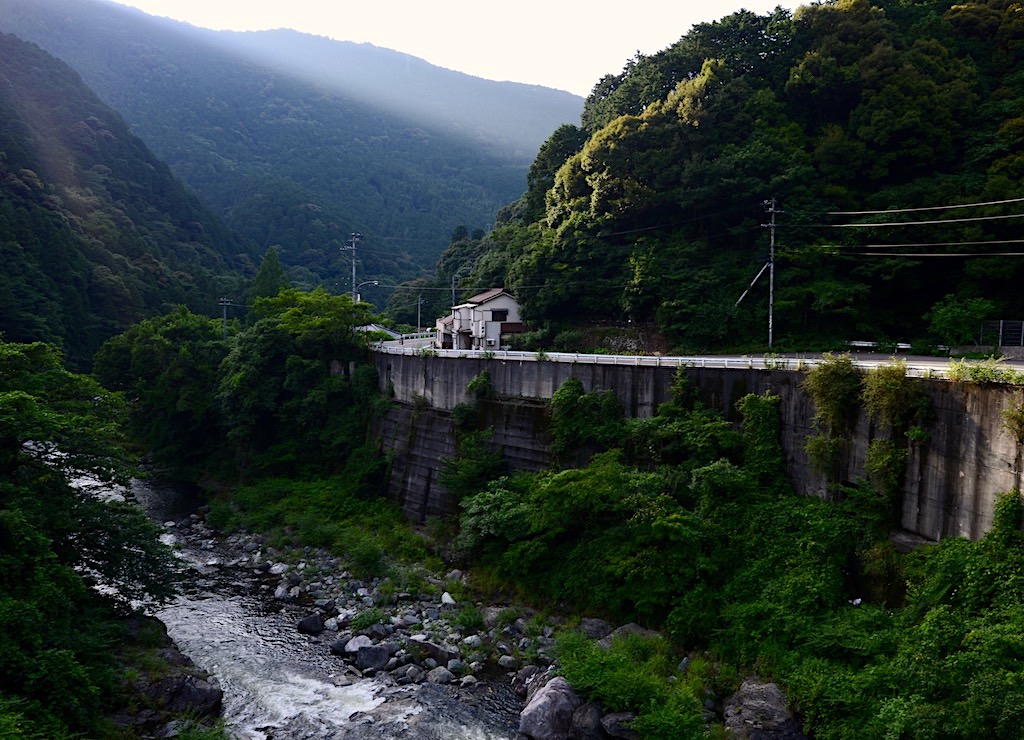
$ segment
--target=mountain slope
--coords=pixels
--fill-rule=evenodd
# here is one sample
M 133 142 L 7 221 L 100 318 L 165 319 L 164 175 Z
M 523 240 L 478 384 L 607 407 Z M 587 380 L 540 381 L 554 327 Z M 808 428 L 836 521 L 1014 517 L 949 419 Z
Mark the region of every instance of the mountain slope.
M 534 165 L 529 193 L 482 245 L 463 246 L 461 251 L 481 255 L 465 284 L 501 283 L 516 291 L 527 319 L 550 328 L 549 341 L 569 325 L 607 322 L 658 327 L 676 349 L 764 347 L 771 299 L 775 348 L 840 347 L 850 340 L 960 343 L 977 337 L 982 319 L 1022 319 L 1024 312 L 1019 226 L 1024 215 L 1024 25 L 1016 6 L 998 0 L 961 4 L 931 0 L 840 0 L 761 16 L 745 11 L 694 28 L 672 47 L 630 63 L 621 75 L 602 79 L 586 103 L 581 129 L 563 129 Z M 775 244 L 774 292 L 767 273 L 746 292 L 768 262 Z M 958 340 L 948 329 L 964 322 L 974 329 Z
M 231 234 L 128 129 L 123 120 L 100 101 L 67 66 L 32 44 L 0 33 L 0 56 L 4 61 L 0 92 L 0 254 L 5 268 L 0 274 L 0 328 L 6 341 L 49 341 L 63 348 L 71 365 L 85 367 L 102 341 L 136 321 L 180 303 L 212 314 L 219 296 L 234 286 L 229 276 L 251 268 L 256 253 Z
M 295 282 L 344 286 L 349 256 L 341 251 L 353 231 L 364 234 L 359 257 L 359 279 L 408 277 L 433 264 L 455 226 L 489 227 L 498 208 L 522 194 L 528 163 L 545 135 L 537 133 L 533 152 L 513 130 L 531 116 L 538 132 L 578 116 L 582 101 L 571 95 L 523 86 L 489 83 L 490 96 L 479 91 L 480 81 L 372 47 L 346 45 L 292 33 L 238 34 L 205 31 L 98 0 L 0 0 L 0 28 L 35 42 L 69 63 L 103 99 L 120 111 L 138 135 L 233 228 L 263 248 L 276 245 Z M 493 104 L 509 90 L 523 113 L 500 125 L 509 110 Z M 366 103 L 367 87 L 394 88 L 386 102 Z M 457 99 L 436 95 L 436 90 L 455 86 L 463 91 Z M 486 123 L 466 111 L 494 109 Z M 392 71 L 372 73 L 382 56 Z M 351 90 L 345 80 L 364 80 Z M 402 116 L 393 111 L 404 102 Z

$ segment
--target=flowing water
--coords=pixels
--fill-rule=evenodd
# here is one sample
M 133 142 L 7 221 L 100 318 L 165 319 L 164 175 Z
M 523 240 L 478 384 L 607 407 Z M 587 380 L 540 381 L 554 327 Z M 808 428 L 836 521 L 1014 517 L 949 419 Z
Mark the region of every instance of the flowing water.
M 354 678 L 341 660 L 328 652 L 329 639 L 302 635 L 295 626 L 303 612 L 277 604 L 259 589 L 258 576 L 212 542 L 198 542 L 174 534 L 173 526 L 170 531 L 190 571 L 188 585 L 176 601 L 156 613 L 182 652 L 219 680 L 224 691 L 223 717 L 232 736 L 245 739 L 382 738 L 469 738 L 492 739 L 516 737 L 505 716 L 493 716 L 481 702 L 462 702 L 453 688 L 431 685 L 399 687 L 371 678 Z M 138 482 L 134 488 L 136 497 L 158 521 L 178 521 L 198 503 L 183 492 Z

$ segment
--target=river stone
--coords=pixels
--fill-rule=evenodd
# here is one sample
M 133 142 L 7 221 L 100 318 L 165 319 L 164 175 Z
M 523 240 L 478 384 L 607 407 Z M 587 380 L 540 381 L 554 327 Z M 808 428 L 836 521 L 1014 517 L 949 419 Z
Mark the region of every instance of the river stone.
M 458 651 L 442 645 L 426 640 L 418 643 L 419 649 L 426 658 L 435 660 L 437 665 L 446 665 L 448 661 L 454 658 L 460 657 Z
M 445 606 L 452 606 L 456 605 L 456 601 L 449 592 L 445 591 L 441 597 L 441 604 Z
M 604 713 L 599 704 L 592 702 L 588 702 L 580 706 L 573 712 L 572 725 L 569 736 L 575 740 L 606 740 L 607 735 L 602 725 L 602 720 Z
M 498 660 L 498 665 L 505 670 L 513 670 L 519 668 L 519 661 L 513 655 L 502 655 Z
M 356 635 L 348 641 L 344 648 L 346 653 L 357 653 L 362 648 L 372 646 L 373 642 L 367 635 Z
M 269 570 L 269 573 L 273 575 L 280 575 L 286 573 L 289 569 L 288 564 L 279 562 L 272 565 Z
M 738 691 L 726 701 L 724 713 L 726 732 L 737 738 L 786 738 L 791 740 L 806 739 L 800 731 L 799 724 L 788 707 L 785 695 L 776 683 L 767 683 L 751 678 L 743 681 Z
M 430 671 L 427 675 L 427 681 L 436 684 L 448 684 L 455 680 L 455 675 L 444 666 L 438 666 Z
M 512 686 L 517 696 L 523 699 L 528 699 L 528 691 L 532 684 L 536 682 L 537 675 L 541 673 L 541 668 L 535 665 L 528 665 L 520 669 L 512 681 Z
M 595 618 L 582 618 L 577 629 L 590 639 L 597 640 L 607 637 L 613 630 L 613 626 L 607 622 L 603 620 Z
M 175 713 L 185 712 L 200 717 L 216 715 L 220 710 L 223 693 L 218 681 L 211 677 L 208 681 L 194 675 L 172 677 L 159 682 L 146 691 L 152 696 L 168 711 Z
M 574 712 L 583 702 L 564 678 L 557 675 L 536 692 L 522 711 L 520 717 L 519 732 L 534 740 L 564 740 L 568 735 L 571 728 Z
M 362 646 L 356 653 L 355 658 L 355 663 L 356 667 L 363 671 L 369 670 L 378 671 L 385 667 L 390 658 L 389 649 L 383 645 Z
M 621 738 L 624 740 L 639 740 L 640 734 L 627 726 L 636 719 L 636 715 L 631 712 L 618 712 L 604 715 L 601 720 L 601 726 L 606 734 L 610 737 L 615 738 Z
M 350 640 L 350 636 L 344 636 L 332 642 L 329 649 L 332 654 L 340 656 L 346 655 L 346 648 L 347 644 Z
M 318 613 L 314 613 L 302 618 L 298 623 L 297 628 L 300 633 L 312 635 L 318 635 L 324 631 L 325 625 L 322 615 Z

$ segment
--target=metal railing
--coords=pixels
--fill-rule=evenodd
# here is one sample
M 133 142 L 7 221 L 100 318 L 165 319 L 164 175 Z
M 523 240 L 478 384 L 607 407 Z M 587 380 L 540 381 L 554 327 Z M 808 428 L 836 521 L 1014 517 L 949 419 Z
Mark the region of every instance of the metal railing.
M 432 347 L 410 347 L 389 342 L 374 345 L 373 350 L 387 354 L 410 356 L 479 359 L 525 362 L 554 362 L 576 364 L 611 365 L 677 368 L 683 367 L 764 370 L 805 371 L 824 361 L 820 356 L 787 356 L 770 354 L 762 356 L 683 356 L 595 354 L 537 351 L 439 349 Z M 942 379 L 948 377 L 949 359 L 900 358 L 906 365 L 906 374 L 911 377 Z M 861 359 L 853 355 L 851 359 L 857 368 L 868 369 L 892 363 L 892 358 Z

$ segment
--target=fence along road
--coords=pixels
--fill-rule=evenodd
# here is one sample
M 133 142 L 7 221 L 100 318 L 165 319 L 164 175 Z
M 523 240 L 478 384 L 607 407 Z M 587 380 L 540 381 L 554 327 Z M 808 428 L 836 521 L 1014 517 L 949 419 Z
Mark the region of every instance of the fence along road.
M 373 346 L 374 351 L 395 355 L 508 360 L 523 362 L 548 362 L 664 367 L 689 367 L 804 371 L 824 361 L 822 354 L 752 355 L 701 355 L 683 356 L 594 354 L 539 351 L 535 352 L 500 350 L 460 350 L 435 348 L 421 336 L 414 339 L 382 342 Z M 947 358 L 851 353 L 850 357 L 855 367 L 869 370 L 898 361 L 905 362 L 907 376 L 934 379 L 948 379 L 952 360 Z M 1024 364 L 1017 361 L 1005 363 L 1019 371 L 1024 371 Z M 992 362 L 982 360 L 968 362 Z

